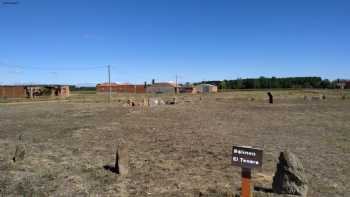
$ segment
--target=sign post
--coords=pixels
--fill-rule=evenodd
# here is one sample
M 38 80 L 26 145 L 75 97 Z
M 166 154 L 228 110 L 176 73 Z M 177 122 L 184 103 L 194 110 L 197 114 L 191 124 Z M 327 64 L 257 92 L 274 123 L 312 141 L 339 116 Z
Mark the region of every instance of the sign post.
M 241 167 L 242 169 L 242 174 L 241 193 L 241 197 L 251 197 L 252 190 L 251 177 L 251 170 L 255 168 L 261 168 L 262 166 L 263 154 L 263 150 L 261 149 L 254 148 L 247 146 L 233 146 L 232 151 L 232 165 Z

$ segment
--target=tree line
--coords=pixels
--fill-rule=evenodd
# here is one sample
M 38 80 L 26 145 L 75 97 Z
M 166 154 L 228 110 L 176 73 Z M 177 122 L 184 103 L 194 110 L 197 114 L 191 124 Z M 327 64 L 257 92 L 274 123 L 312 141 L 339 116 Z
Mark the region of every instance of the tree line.
M 216 85 L 220 89 L 258 89 L 281 88 L 329 88 L 329 89 L 337 87 L 338 80 L 331 81 L 327 79 L 323 79 L 320 77 L 291 77 L 281 78 L 273 77 L 269 78 L 265 77 L 260 77 L 258 78 L 250 78 L 242 79 L 240 78 L 232 80 L 212 81 L 202 81 L 201 83 Z

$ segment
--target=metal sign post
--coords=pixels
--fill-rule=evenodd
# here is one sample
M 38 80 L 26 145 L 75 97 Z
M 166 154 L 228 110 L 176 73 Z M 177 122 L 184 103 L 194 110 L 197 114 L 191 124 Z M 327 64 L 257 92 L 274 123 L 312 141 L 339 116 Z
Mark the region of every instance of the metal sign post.
M 232 165 L 241 167 L 242 169 L 242 174 L 241 193 L 241 197 L 251 197 L 252 190 L 251 177 L 251 170 L 255 168 L 261 168 L 262 166 L 263 154 L 263 150 L 246 146 L 233 146 L 232 151 Z

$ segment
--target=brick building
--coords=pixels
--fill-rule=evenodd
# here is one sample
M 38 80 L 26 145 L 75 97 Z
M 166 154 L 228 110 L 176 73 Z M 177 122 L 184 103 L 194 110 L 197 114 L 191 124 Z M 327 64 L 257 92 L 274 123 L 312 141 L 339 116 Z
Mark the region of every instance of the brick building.
M 0 97 L 5 98 L 33 98 L 43 96 L 53 96 L 64 97 L 69 96 L 70 93 L 69 86 L 65 85 L 2 85 L 4 86 L 0 86 Z
M 96 91 L 99 93 L 109 92 L 109 89 L 110 87 L 111 88 L 111 92 L 120 93 L 145 93 L 146 91 L 145 85 L 139 85 L 127 84 L 123 84 L 111 83 L 111 86 L 109 87 L 109 84 L 110 83 L 103 83 L 101 84 L 97 84 L 96 87 Z
M 217 86 L 209 84 L 198 84 L 200 85 L 196 85 L 194 88 L 196 93 L 213 93 L 218 92 L 218 90 Z
M 174 93 L 178 92 L 179 88 L 178 87 L 177 88 L 175 83 L 155 83 L 147 87 L 146 92 L 149 93 Z

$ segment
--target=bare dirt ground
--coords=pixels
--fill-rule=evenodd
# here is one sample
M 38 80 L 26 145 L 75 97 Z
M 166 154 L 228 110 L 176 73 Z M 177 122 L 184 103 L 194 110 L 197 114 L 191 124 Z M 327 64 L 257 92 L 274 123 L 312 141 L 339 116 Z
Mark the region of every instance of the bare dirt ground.
M 238 192 L 240 187 L 240 169 L 231 165 L 230 161 L 232 144 L 257 146 L 264 149 L 264 161 L 262 171 L 252 173 L 257 185 L 270 186 L 279 153 L 287 148 L 297 155 L 303 163 L 309 182 L 309 196 L 320 197 L 350 196 L 350 99 L 343 100 L 334 92 L 327 92 L 327 99 L 304 101 L 304 95 L 319 95 L 319 92 L 280 91 L 272 92 L 275 96 L 275 102 L 272 106 L 266 102 L 266 92 L 244 92 L 222 93 L 210 95 L 185 95 L 177 96 L 178 104 L 157 106 L 151 108 L 123 106 L 128 95 L 114 96 L 111 104 L 105 103 L 105 95 L 74 95 L 64 102 L 53 102 L 6 104 L 0 104 L 0 193 L 5 196 L 156 196 L 194 196 L 195 191 L 205 191 L 209 190 Z M 129 175 L 124 178 L 107 170 L 102 166 L 114 164 L 116 146 L 119 141 L 126 141 L 129 147 Z M 25 160 L 13 162 L 12 157 L 20 134 L 26 147 Z

